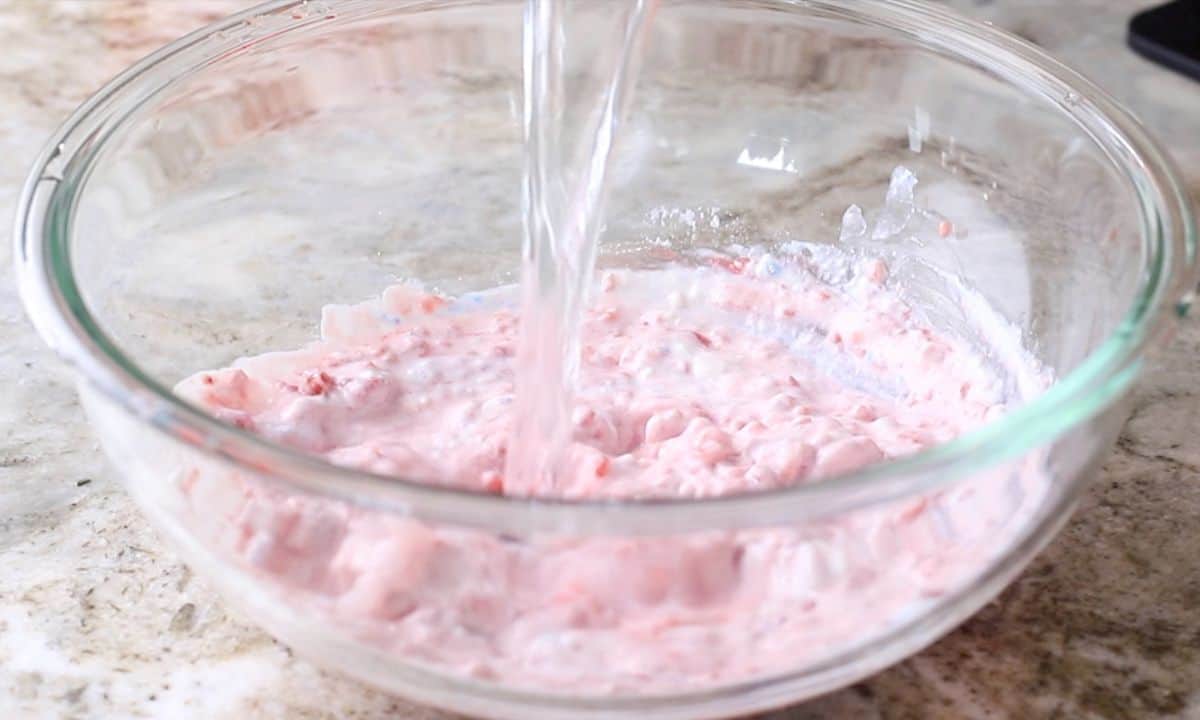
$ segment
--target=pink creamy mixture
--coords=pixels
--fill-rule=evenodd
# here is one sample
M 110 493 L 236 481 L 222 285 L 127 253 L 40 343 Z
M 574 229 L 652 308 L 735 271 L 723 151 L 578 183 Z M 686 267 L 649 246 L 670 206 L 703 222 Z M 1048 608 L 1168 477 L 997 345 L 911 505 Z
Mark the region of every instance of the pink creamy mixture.
M 602 274 L 583 328 L 581 377 L 573 435 L 555 482 L 537 486 L 502 475 L 512 422 L 513 356 L 518 324 L 511 289 L 450 298 L 402 285 L 388 290 L 379 302 L 327 308 L 320 341 L 307 348 L 238 361 L 232 368 L 198 374 L 181 383 L 180 392 L 224 420 L 341 465 L 487 493 L 578 498 L 706 497 L 804 484 L 944 442 L 1005 411 L 1002 381 L 981 356 L 959 340 L 936 332 L 886 288 L 887 266 L 878 260 L 862 263 L 853 282 L 836 288 L 819 281 L 802 260 L 754 250 L 741 257 L 712 256 L 705 265 Z M 197 518 L 255 569 L 312 597 L 343 623 L 407 657 L 510 684 L 591 691 L 685 689 L 761 676 L 876 636 L 976 573 L 1019 505 L 1008 476 L 817 525 L 663 538 L 502 538 L 481 532 L 434 527 L 314 498 L 293 497 L 233 475 L 194 470 L 182 482 Z

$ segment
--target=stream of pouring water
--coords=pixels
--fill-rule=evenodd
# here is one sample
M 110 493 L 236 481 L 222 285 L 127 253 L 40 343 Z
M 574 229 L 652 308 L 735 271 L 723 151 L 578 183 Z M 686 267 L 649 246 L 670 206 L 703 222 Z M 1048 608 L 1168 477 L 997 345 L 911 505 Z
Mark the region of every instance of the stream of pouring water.
M 571 439 L 573 395 L 579 367 L 580 325 L 592 279 L 612 151 L 636 84 L 645 38 L 658 0 L 626 0 L 619 48 L 611 67 L 603 73 L 604 87 L 595 97 L 586 92 L 576 94 L 578 102 L 596 104 L 577 139 L 563 136 L 568 92 L 565 79 L 567 41 L 566 22 L 567 0 L 527 0 L 524 25 L 524 138 L 526 155 L 523 200 L 525 223 L 521 283 L 521 331 L 517 350 L 514 428 L 506 460 L 506 489 L 517 494 L 527 494 L 536 486 L 553 486 L 557 463 Z

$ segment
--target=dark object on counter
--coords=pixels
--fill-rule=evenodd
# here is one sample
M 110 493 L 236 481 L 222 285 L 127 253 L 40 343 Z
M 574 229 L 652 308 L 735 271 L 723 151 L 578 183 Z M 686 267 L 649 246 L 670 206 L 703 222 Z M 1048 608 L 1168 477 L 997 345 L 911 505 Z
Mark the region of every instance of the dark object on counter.
M 1130 22 L 1128 39 L 1130 45 L 1136 52 L 1153 61 L 1200 80 L 1200 0 L 1174 0 L 1174 1 L 1138 14 Z

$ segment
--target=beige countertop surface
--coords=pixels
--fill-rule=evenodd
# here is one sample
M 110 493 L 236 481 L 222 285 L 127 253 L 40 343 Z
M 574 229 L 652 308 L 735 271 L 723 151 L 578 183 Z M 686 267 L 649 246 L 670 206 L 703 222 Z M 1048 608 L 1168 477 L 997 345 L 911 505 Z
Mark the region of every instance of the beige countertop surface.
M 317 669 L 224 608 L 212 591 L 176 559 L 142 520 L 98 450 L 79 408 L 69 372 L 44 348 L 25 318 L 10 279 L 0 281 L 0 610 L 0 718 L 312 718 L 448 718 Z M 956 631 L 919 655 L 844 691 L 767 716 L 773 720 L 820 718 L 1200 718 L 1200 338 L 1200 320 L 1192 319 L 1149 371 L 1136 398 L 1134 414 L 1068 527 L 1006 592 Z M 76 105 L 122 67 L 172 38 L 249 3 L 239 0 L 0 0 L 0 219 L 11 219 L 21 181 L 44 140 Z M 1134 12 L 1153 3 L 1134 0 L 952 0 L 952 7 L 1018 33 L 1092 77 L 1131 108 L 1175 155 L 1195 197 L 1200 197 L 1200 85 L 1140 60 L 1123 45 L 1126 22 Z M 11 243 L 5 240 L 0 261 L 11 264 Z

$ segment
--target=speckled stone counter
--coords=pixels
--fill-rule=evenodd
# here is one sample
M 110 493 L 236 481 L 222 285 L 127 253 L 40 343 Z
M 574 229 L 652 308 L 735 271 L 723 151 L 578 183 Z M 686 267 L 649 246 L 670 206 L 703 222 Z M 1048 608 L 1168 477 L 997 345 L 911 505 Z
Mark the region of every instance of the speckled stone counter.
M 122 492 L 85 424 L 67 371 L 44 348 L 25 319 L 10 280 L 0 283 L 0 593 L 0 718 L 314 718 L 448 718 L 313 668 L 258 630 L 226 612 L 214 594 L 162 545 Z M 1013 586 L 959 630 L 916 657 L 838 694 L 769 715 L 772 720 L 820 718 L 1200 718 L 1200 402 L 1200 320 L 1192 319 L 1156 362 L 1138 394 L 1134 415 L 1070 525 Z M 0 217 L 10 218 L 25 171 L 53 127 L 106 78 L 159 44 L 248 3 L 240 0 L 0 0 Z M 1124 47 L 1125 24 L 1134 12 L 1153 3 L 1136 0 L 953 0 L 957 9 L 1023 35 L 1091 76 L 1131 107 L 1175 155 L 1193 191 L 1200 197 L 1200 84 L 1158 69 Z M 10 265 L 10 242 L 4 242 L 1 261 Z

